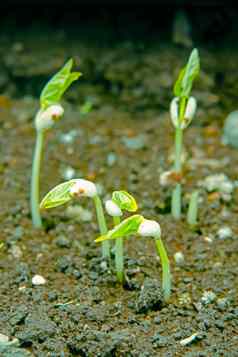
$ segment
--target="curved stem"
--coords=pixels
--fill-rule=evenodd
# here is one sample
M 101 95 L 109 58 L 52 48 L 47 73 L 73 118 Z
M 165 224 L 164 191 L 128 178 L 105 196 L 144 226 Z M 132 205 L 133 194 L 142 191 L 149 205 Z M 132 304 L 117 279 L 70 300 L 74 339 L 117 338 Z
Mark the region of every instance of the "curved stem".
M 37 228 L 41 228 L 42 227 L 42 223 L 39 206 L 39 198 L 40 192 L 39 194 L 40 178 L 40 169 L 42 153 L 44 137 L 44 133 L 43 130 L 38 130 L 37 132 L 35 148 L 34 152 L 32 168 L 31 185 L 31 199 L 30 197 L 31 203 L 30 201 L 31 207 L 31 214 L 32 218 L 33 226 Z
M 123 246 L 123 239 L 124 238 L 120 237 L 116 239 L 115 246 L 115 263 L 117 278 L 119 282 L 120 283 L 122 284 L 124 280 L 124 265 Z M 114 224 L 116 227 L 119 223 L 120 225 L 120 217 L 113 217 Z
M 108 231 L 104 214 L 104 212 L 101 200 L 99 196 L 97 194 L 94 198 L 94 200 L 96 211 L 100 234 L 103 235 L 107 234 Z M 102 242 L 102 254 L 103 258 L 109 259 L 110 257 L 110 244 L 108 240 L 106 240 Z
M 171 294 L 171 281 L 170 266 L 169 261 L 166 250 L 162 241 L 161 238 L 158 237 L 158 239 L 156 236 L 155 241 L 158 255 L 160 256 L 162 268 L 162 286 L 164 297 L 165 302 L 168 302 Z
M 184 115 L 186 107 L 186 98 L 181 98 L 180 102 L 179 111 L 179 125 L 176 129 L 175 134 L 175 155 L 174 170 L 178 173 L 182 172 L 181 171 L 182 166 L 181 159 L 182 152 L 183 134 L 183 129 L 181 129 L 181 123 L 184 117 Z M 179 182 L 175 187 L 172 194 L 171 210 L 172 214 L 175 219 L 179 219 L 181 215 L 181 185 Z

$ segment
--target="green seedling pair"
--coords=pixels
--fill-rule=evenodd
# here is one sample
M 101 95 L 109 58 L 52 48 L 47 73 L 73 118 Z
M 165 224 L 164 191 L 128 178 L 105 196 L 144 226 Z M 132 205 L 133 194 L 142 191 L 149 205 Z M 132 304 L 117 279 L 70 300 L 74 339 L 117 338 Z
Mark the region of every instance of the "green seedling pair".
M 159 223 L 153 220 L 146 219 L 141 215 L 136 214 L 127 218 L 117 225 L 104 236 L 102 236 L 96 239 L 96 242 L 103 242 L 109 240 L 116 240 L 127 237 L 133 235 L 138 235 L 142 237 L 149 238 L 153 238 L 155 241 L 156 249 L 161 261 L 162 269 L 162 287 L 165 301 L 168 302 L 170 298 L 171 290 L 171 281 L 170 268 L 168 256 L 165 248 L 161 238 L 161 231 Z
M 103 206 L 95 184 L 87 180 L 81 179 L 74 179 L 59 185 L 54 188 L 45 196 L 40 205 L 40 209 L 47 209 L 63 205 L 76 198 L 85 197 L 91 197 L 94 201 L 96 209 L 99 228 L 101 236 L 95 240 L 102 243 L 103 258 L 110 258 L 110 251 L 109 240 L 115 240 L 115 265 L 117 278 L 120 283 L 124 283 L 124 262 L 123 243 L 125 238 L 132 235 L 138 235 L 144 237 L 153 237 L 155 240 L 156 248 L 161 260 L 162 268 L 162 284 L 165 302 L 169 300 L 171 288 L 171 280 L 169 262 L 167 254 L 161 238 L 161 231 L 160 226 L 156 221 L 148 220 L 140 215 L 133 215 L 121 221 L 123 211 L 134 212 L 137 210 L 137 204 L 134 198 L 126 191 L 117 191 L 113 192 L 111 200 L 106 201 L 105 206 L 107 213 L 113 217 L 114 228 L 110 230 L 107 229 Z

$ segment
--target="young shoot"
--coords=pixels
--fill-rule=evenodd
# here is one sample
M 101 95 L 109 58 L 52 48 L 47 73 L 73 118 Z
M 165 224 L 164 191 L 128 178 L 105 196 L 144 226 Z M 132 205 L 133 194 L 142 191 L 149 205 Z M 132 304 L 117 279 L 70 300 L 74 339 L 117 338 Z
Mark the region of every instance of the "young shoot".
M 31 188 L 31 194 L 30 203 L 32 220 L 34 227 L 38 228 L 42 227 L 42 222 L 39 208 L 40 184 L 40 175 L 41 163 L 45 132 L 53 127 L 56 121 L 57 121 L 64 115 L 64 110 L 60 102 L 63 95 L 69 86 L 81 76 L 81 72 L 71 72 L 73 62 L 71 58 L 58 73 L 56 73 L 43 89 L 40 98 L 40 109 L 36 115 L 35 119 L 36 141 L 32 165 Z
M 113 217 L 114 225 L 115 227 L 120 224 L 121 220 L 120 218 L 123 214 L 123 211 L 134 212 L 137 210 L 137 204 L 134 198 L 128 192 L 124 191 L 114 191 L 112 195 L 112 199 L 105 202 L 105 207 L 108 214 Z M 123 237 L 117 237 L 115 244 L 115 265 L 117 278 L 118 282 L 122 284 L 125 280 L 124 271 L 124 265 L 123 242 Z
M 194 191 L 191 195 L 190 199 L 189 204 L 187 215 L 187 222 L 191 227 L 195 227 L 197 225 L 198 207 L 199 191 Z
M 97 191 L 96 185 L 92 182 L 87 180 L 81 179 L 72 179 L 72 180 L 62 183 L 53 188 L 43 199 L 40 205 L 40 209 L 48 209 L 56 207 L 64 204 L 72 200 L 77 199 L 83 197 L 88 197 L 93 199 L 95 206 L 96 212 L 100 233 L 102 235 L 107 235 L 107 227 L 104 214 L 102 203 Z M 104 259 L 109 259 L 110 255 L 110 245 L 108 241 L 104 241 L 102 244 L 102 254 Z
M 181 158 L 183 143 L 183 130 L 188 127 L 195 115 L 197 103 L 195 98 L 190 96 L 190 93 L 192 89 L 193 82 L 198 75 L 200 68 L 200 64 L 199 55 L 197 49 L 194 49 L 191 53 L 188 61 L 185 67 L 181 71 L 175 84 L 173 89 L 175 97 L 171 102 L 170 107 L 170 114 L 172 122 L 175 128 L 175 153 L 174 170 L 177 175 L 181 175 L 182 167 Z M 172 214 L 175 219 L 179 219 L 181 214 L 181 183 L 177 183 L 173 191 L 172 196 L 171 208 Z
M 143 237 L 152 237 L 155 242 L 157 253 L 160 257 L 162 268 L 162 287 L 165 301 L 168 302 L 171 294 L 171 278 L 169 261 L 166 250 L 163 244 L 161 237 L 161 232 L 160 225 L 155 221 L 146 219 L 140 215 L 133 215 L 126 219 L 116 226 L 111 230 L 107 232 L 107 234 L 100 237 L 95 240 L 97 242 L 103 242 L 103 241 L 128 237 L 128 236 L 137 234 Z

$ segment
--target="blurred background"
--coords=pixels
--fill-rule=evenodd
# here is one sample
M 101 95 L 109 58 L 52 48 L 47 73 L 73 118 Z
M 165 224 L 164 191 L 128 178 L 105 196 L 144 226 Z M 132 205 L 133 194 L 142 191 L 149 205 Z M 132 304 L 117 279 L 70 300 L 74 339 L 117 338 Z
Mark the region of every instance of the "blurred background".
M 199 47 L 202 59 L 202 73 L 197 86 L 198 98 L 211 115 L 217 117 L 222 116 L 219 108 L 228 111 L 236 105 L 237 71 L 237 61 L 238 7 L 227 1 L 206 1 L 166 0 L 162 1 L 142 0 L 114 1 L 78 0 L 44 0 L 38 1 L 10 0 L 0 3 L 0 91 L 2 95 L 17 98 L 28 96 L 38 97 L 44 83 L 69 57 L 73 56 L 77 67 L 81 69 L 84 75 L 80 82 L 67 95 L 67 99 L 72 103 L 82 104 L 88 101 L 96 108 L 105 103 L 119 107 L 128 111 L 167 110 L 172 94 L 172 85 L 180 68 L 185 62 L 192 48 Z M 216 109 L 212 106 L 216 104 Z

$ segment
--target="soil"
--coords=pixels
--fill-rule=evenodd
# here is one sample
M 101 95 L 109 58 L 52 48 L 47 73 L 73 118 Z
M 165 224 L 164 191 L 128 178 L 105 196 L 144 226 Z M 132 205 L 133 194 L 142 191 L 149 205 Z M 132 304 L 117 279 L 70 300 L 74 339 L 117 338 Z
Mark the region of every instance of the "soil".
M 188 196 L 207 175 L 224 173 L 233 181 L 237 180 L 238 155 L 236 150 L 222 144 L 221 139 L 223 122 L 228 112 L 237 108 L 237 68 L 238 52 L 231 48 L 213 49 L 201 47 L 202 71 L 193 93 L 198 100 L 199 108 L 196 119 L 186 131 L 184 140 L 187 153 L 183 185 L 184 199 L 182 221 L 175 221 L 170 215 L 170 200 L 171 188 L 162 188 L 159 183 L 159 174 L 172 166 L 169 159 L 173 146 L 173 130 L 167 109 L 172 96 L 172 83 L 190 51 L 167 44 L 156 46 L 143 43 L 123 43 L 99 48 L 96 43 L 82 42 L 58 32 L 54 39 L 37 36 L 37 42 L 33 35 L 19 34 L 13 38 L 1 37 L 0 42 L 1 65 L 0 82 L 2 93 L 0 100 L 0 141 L 1 147 L 0 170 L 1 179 L 0 288 L 0 333 L 10 337 L 11 345 L 0 342 L 0 356 L 66 357 L 71 356 L 103 357 L 118 356 L 149 357 L 153 356 L 174 357 L 238 357 L 237 255 L 238 251 L 238 189 L 234 190 L 231 201 L 223 201 L 218 193 L 209 194 L 201 189 L 198 226 L 192 230 L 186 223 Z M 88 199 L 78 203 L 94 214 L 91 222 L 80 222 L 68 217 L 66 206 L 44 213 L 44 230 L 32 229 L 29 208 L 29 188 L 32 154 L 35 138 L 33 119 L 38 106 L 37 99 L 43 84 L 70 55 L 74 57 L 85 76 L 66 95 L 65 116 L 47 136 L 41 174 L 41 195 L 63 180 L 69 168 L 75 169 L 75 176 L 91 179 L 100 184 L 103 199 L 117 189 L 125 189 L 134 195 L 143 216 L 160 221 L 164 241 L 170 258 L 173 281 L 171 302 L 166 306 L 161 295 L 161 267 L 152 241 L 132 236 L 125 244 L 127 283 L 122 287 L 116 283 L 112 259 L 111 266 L 102 261 L 100 247 L 94 243 L 98 230 L 92 204 Z M 230 227 L 232 236 L 223 240 L 216 234 L 221 227 Z M 32 276 L 41 274 L 47 280 L 43 286 L 32 286 Z M 80 108 L 89 99 L 94 107 L 88 114 L 80 113 Z M 184 262 L 177 264 L 174 259 L 175 252 L 183 252 Z M 65 140 L 64 133 L 75 132 L 73 139 Z M 183 339 L 194 335 L 189 344 L 183 345 Z

